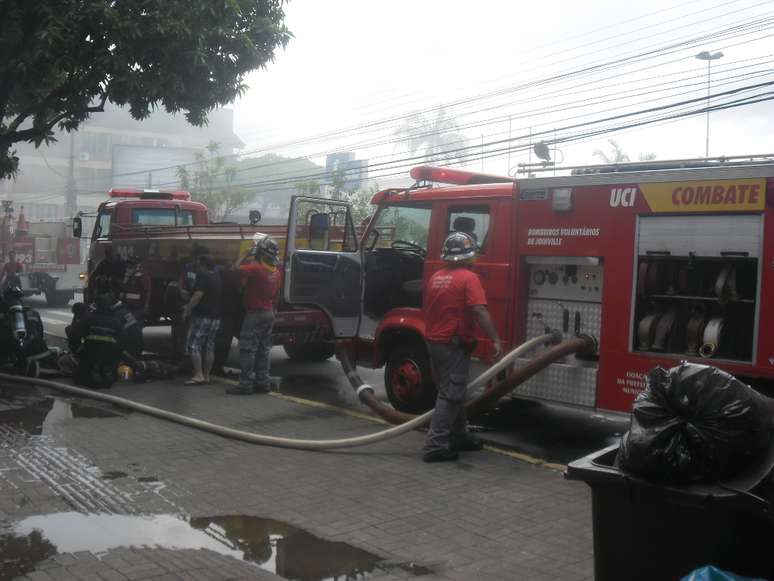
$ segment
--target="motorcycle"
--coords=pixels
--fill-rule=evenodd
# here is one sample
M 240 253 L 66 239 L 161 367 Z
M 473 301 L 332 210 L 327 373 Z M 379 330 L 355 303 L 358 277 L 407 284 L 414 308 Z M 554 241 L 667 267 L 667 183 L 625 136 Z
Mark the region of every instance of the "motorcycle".
M 45 341 L 42 322 L 38 312 L 22 304 L 23 291 L 17 286 L 8 286 L 0 295 L 0 368 L 10 368 L 15 374 L 38 377 L 40 370 L 40 360 L 50 357 L 50 353 Z

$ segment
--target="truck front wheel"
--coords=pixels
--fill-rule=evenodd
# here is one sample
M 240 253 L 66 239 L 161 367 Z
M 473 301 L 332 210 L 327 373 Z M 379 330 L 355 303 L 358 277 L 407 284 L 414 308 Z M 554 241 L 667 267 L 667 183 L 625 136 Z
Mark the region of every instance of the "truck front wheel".
M 283 345 L 283 349 L 290 359 L 301 362 L 308 362 L 323 361 L 329 359 L 334 353 L 335 348 L 333 343 L 319 342 L 313 343 L 289 344 Z
M 408 413 L 422 413 L 433 408 L 437 392 L 431 373 L 431 368 L 429 356 L 424 346 L 417 343 L 410 343 L 397 346 L 388 354 L 385 370 L 385 385 L 388 398 L 395 409 Z

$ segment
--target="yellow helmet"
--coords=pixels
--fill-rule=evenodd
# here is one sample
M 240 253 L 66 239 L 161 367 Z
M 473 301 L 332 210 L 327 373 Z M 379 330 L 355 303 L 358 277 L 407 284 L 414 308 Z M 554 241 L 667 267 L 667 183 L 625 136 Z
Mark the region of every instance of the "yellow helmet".
M 134 373 L 133 369 L 129 365 L 125 364 L 118 365 L 117 371 L 118 379 L 121 381 L 130 381 L 133 379 Z

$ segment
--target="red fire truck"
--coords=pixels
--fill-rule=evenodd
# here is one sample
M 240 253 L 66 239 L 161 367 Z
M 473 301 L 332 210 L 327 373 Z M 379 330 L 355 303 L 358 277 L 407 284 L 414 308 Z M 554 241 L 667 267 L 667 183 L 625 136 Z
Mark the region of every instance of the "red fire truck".
M 253 234 L 260 232 L 273 236 L 283 248 L 287 230 L 285 226 L 256 226 L 261 217 L 255 215 L 254 224 L 210 223 L 206 205 L 191 200 L 189 192 L 127 189 L 113 189 L 108 193 L 110 200 L 99 205 L 94 221 L 87 267 L 88 272 L 85 295 L 91 299 L 94 271 L 105 257 L 108 247 L 122 260 L 133 259 L 137 261 L 142 272 L 150 276 L 150 295 L 145 326 L 181 325 L 178 281 L 187 264 L 192 261 L 196 247 L 201 247 L 221 266 L 232 264 L 252 243 Z M 275 323 L 275 344 L 282 345 L 290 357 L 299 360 L 319 360 L 329 358 L 334 352 L 327 318 L 320 310 L 291 307 L 281 302 Z M 74 219 L 73 232 L 76 237 L 82 237 L 83 221 L 80 215 Z
M 78 241 L 73 239 L 70 231 L 70 225 L 65 222 L 24 222 L 24 227 L 18 227 L 14 233 L 12 247 L 18 260 L 23 263 L 24 269 L 19 278 L 25 295 L 44 294 L 49 307 L 64 307 L 74 297 L 76 292 L 83 288 L 81 256 Z M 19 226 L 21 226 L 23 219 L 20 214 Z
M 440 257 L 442 239 L 452 230 L 470 231 L 477 239 L 481 254 L 474 268 L 485 286 L 493 318 L 506 345 L 514 346 L 543 333 L 546 327 L 559 330 L 566 338 L 582 333 L 598 338 L 599 350 L 593 357 L 567 357 L 517 388 L 513 395 L 602 410 L 629 412 L 635 395 L 643 389 L 645 373 L 656 365 L 671 366 L 684 359 L 716 365 L 738 376 L 762 384 L 774 379 L 774 194 L 774 165 L 769 162 L 688 169 L 671 169 L 520 179 L 420 166 L 410 172 L 417 183 L 412 188 L 379 192 L 373 200 L 378 210 L 361 238 L 357 236 L 346 203 L 299 197 L 293 200 L 287 245 L 284 296 L 289 303 L 318 307 L 326 313 L 337 339 L 350 341 L 360 365 L 375 368 L 385 364 L 385 383 L 392 404 L 403 411 L 419 411 L 433 405 L 434 391 L 425 344 L 421 293 L 423 284 L 442 264 Z M 328 213 L 346 222 L 345 234 L 337 246 L 309 248 L 302 243 L 310 217 Z M 474 355 L 484 363 L 492 357 L 492 344 L 482 335 Z

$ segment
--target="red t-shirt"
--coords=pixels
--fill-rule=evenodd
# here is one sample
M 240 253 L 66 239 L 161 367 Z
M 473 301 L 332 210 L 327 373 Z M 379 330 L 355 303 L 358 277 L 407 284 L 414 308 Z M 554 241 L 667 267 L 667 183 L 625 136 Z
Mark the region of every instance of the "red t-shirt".
M 443 268 L 432 275 L 426 286 L 424 294 L 424 308 L 426 323 L 426 337 L 428 341 L 439 342 L 449 342 L 455 335 L 466 341 L 473 339 L 474 325 L 472 306 L 487 305 L 485 293 L 478 276 L 467 268 L 462 267 L 453 269 Z
M 270 268 L 259 262 L 251 262 L 239 266 L 241 283 L 243 287 L 243 305 L 247 311 L 266 310 L 273 310 L 279 284 L 279 273 L 276 269 L 272 271 Z
M 8 262 L 4 265 L 3 270 L 4 275 L 9 276 L 15 275 L 23 271 L 23 266 L 21 262 L 17 260 L 18 261 L 12 262 Z

